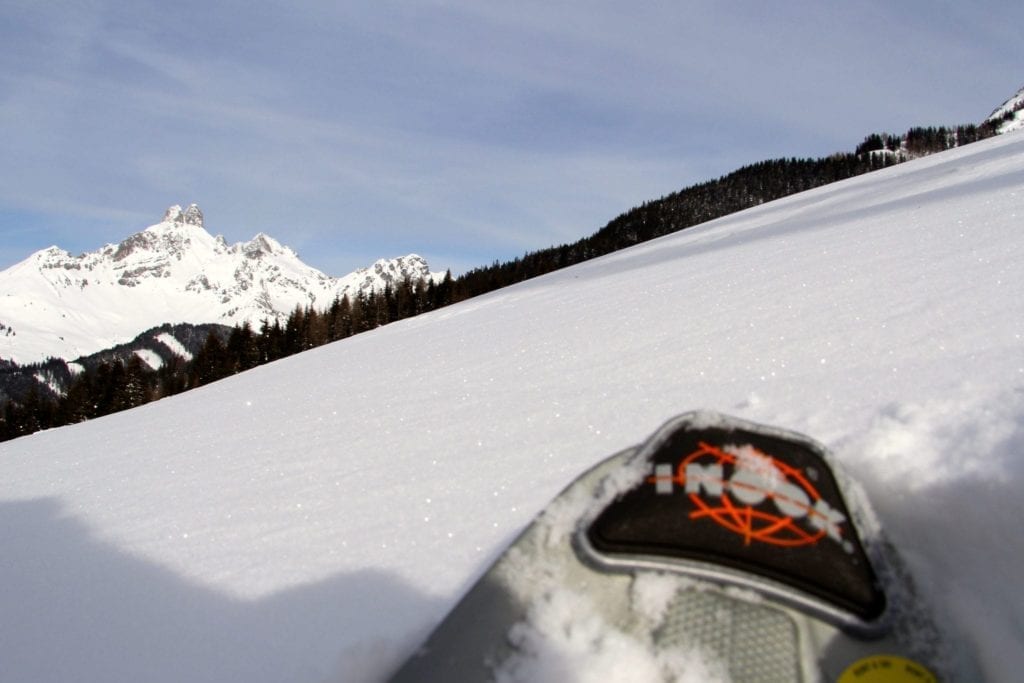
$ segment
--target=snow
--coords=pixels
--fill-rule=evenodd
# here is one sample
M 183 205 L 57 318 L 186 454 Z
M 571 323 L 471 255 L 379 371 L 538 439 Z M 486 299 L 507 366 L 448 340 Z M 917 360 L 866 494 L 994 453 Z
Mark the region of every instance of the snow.
M 988 117 L 987 121 L 996 121 L 998 124 L 998 133 L 1003 134 L 1024 129 L 1024 88 L 1021 88 L 1015 95 L 1010 98 L 999 107 Z M 1013 116 L 1008 120 L 1003 120 L 1003 117 L 1008 114 Z
M 1013 133 L 777 201 L 566 270 L 311 351 L 130 411 L 0 444 L 0 677 L 8 680 L 377 681 L 406 656 L 528 521 L 576 475 L 610 454 L 640 442 L 674 414 L 701 407 L 805 433 L 830 447 L 864 489 L 952 639 L 980 653 L 987 681 L 1013 681 L 1024 666 L 1024 593 L 1016 589 L 1024 548 L 1018 526 L 1024 510 L 1024 234 L 1024 135 Z M 652 663 L 633 642 L 562 642 L 565 656 L 616 661 L 606 671 L 673 670 L 695 677 L 713 673 L 699 656 Z M 570 596 L 555 594 L 531 624 L 555 624 Z M 525 647 L 542 647 L 526 625 L 517 635 Z M 641 588 L 655 610 L 658 587 Z M 512 667 L 508 676 L 548 673 Z
M 35 380 L 40 384 L 47 387 L 51 393 L 58 396 L 63 394 L 62 385 L 49 372 L 41 371 L 37 371 L 34 375 Z
M 184 346 L 180 341 L 171 334 L 164 332 L 154 338 L 172 351 L 176 355 L 187 361 L 191 361 L 194 357 Z
M 134 352 L 140 359 L 144 363 L 152 370 L 159 370 L 163 363 L 162 358 L 154 351 L 150 349 L 139 349 Z
M 519 651 L 495 670 L 495 683 L 556 683 L 571 681 L 600 683 L 604 681 L 676 681 L 680 683 L 716 683 L 729 681 L 728 674 L 698 650 L 663 651 L 659 653 L 650 645 L 609 626 L 593 607 L 591 597 L 566 590 L 542 596 L 527 622 L 513 626 L 509 638 Z

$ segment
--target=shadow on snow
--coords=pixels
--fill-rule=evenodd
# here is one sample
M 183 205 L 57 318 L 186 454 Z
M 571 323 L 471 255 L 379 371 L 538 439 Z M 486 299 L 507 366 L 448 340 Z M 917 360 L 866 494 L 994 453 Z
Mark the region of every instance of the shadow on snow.
M 87 527 L 64 512 L 54 498 L 0 503 L 0 613 L 0 680 L 47 681 L 90 680 L 121 681 L 263 681 L 309 683 L 377 680 L 388 674 L 427 633 L 410 630 L 432 606 L 429 599 L 395 577 L 373 570 L 338 576 L 252 601 L 234 598 L 190 582 L 168 570 L 122 552 L 92 536 Z

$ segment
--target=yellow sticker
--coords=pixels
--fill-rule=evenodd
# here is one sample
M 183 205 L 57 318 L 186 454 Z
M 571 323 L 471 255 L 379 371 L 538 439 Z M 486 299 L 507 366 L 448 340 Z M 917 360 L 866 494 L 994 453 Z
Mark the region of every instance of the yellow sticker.
M 921 664 L 900 656 L 881 654 L 863 658 L 850 665 L 838 678 L 837 683 L 937 683 L 938 679 L 931 671 Z

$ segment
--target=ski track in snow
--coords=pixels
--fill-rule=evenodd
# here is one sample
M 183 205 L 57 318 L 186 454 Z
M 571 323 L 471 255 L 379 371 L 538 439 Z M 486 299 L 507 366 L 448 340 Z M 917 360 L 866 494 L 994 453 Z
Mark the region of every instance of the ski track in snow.
M 404 658 L 523 526 L 576 475 L 609 454 L 641 441 L 673 414 L 704 407 L 806 433 L 829 446 L 866 488 L 883 526 L 896 542 L 954 639 L 981 652 L 989 681 L 1013 681 L 1024 666 L 1024 594 L 1015 589 L 1024 552 L 1018 525 L 1024 511 L 1024 241 L 1024 135 L 1011 134 L 791 197 L 304 354 L 138 409 L 0 444 L 0 680 L 372 682 Z M 643 658 L 622 642 L 592 655 Z

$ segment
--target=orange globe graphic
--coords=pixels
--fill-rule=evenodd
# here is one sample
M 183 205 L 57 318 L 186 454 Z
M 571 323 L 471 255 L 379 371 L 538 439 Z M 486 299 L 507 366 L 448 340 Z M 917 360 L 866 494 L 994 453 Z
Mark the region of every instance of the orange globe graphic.
M 813 485 L 801 471 L 768 455 L 755 451 L 756 469 L 750 469 L 750 465 L 735 454 L 701 441 L 699 448 L 680 462 L 674 479 L 685 487 L 688 466 L 695 463 L 719 465 L 718 471 L 733 470 L 729 481 L 717 481 L 721 494 L 712 502 L 698 491 L 689 493 L 689 498 L 696 509 L 689 514 L 691 519 L 707 519 L 742 537 L 746 545 L 757 542 L 786 547 L 812 546 L 826 536 L 826 528 L 805 528 L 797 520 L 819 514 L 814 505 L 822 498 Z M 756 505 L 749 501 L 759 501 Z

